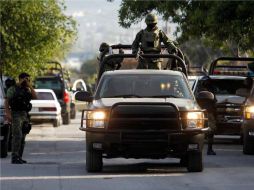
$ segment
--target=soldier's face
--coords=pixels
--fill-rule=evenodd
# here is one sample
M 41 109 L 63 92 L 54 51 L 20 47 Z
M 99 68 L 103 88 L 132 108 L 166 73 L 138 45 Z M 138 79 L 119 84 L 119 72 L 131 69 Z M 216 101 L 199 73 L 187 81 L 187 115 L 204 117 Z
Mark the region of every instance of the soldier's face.
M 147 26 L 149 29 L 153 29 L 156 25 L 156 23 L 151 23 L 153 24 L 147 24 Z
M 25 87 L 28 86 L 29 82 L 30 82 L 30 78 L 29 77 L 25 77 L 27 78 L 20 79 L 20 84 Z

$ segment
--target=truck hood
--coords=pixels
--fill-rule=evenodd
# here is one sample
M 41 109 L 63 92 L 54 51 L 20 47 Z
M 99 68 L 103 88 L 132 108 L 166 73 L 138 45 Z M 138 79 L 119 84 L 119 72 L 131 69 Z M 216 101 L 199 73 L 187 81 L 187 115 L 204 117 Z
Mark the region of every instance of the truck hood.
M 243 104 L 245 100 L 245 97 L 241 97 L 236 95 L 216 95 L 218 105 L 219 104 L 223 103 L 236 104 Z
M 178 109 L 182 111 L 189 110 L 193 110 L 200 109 L 198 105 L 196 104 L 194 100 L 189 99 L 175 98 L 101 98 L 103 99 L 95 100 L 94 100 L 92 104 L 92 108 L 109 108 L 113 106 L 114 104 L 119 103 L 133 102 L 148 103 L 170 103 L 175 104 L 178 108 Z

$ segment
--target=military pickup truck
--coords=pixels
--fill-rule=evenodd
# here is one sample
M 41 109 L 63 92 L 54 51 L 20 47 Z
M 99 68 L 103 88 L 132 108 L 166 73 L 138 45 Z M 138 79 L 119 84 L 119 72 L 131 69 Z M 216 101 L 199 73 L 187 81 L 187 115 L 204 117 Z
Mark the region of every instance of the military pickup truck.
M 209 80 L 210 91 L 214 94 L 217 100 L 216 107 L 216 123 L 217 127 L 216 134 L 219 135 L 243 135 L 242 126 L 243 118 L 242 120 L 243 112 L 243 107 L 245 103 L 246 98 L 241 96 L 237 94 L 237 91 L 242 88 L 245 88 L 245 78 L 253 74 L 249 68 L 253 61 L 254 63 L 254 58 L 236 57 L 220 57 L 211 63 L 208 71 L 206 76 L 197 76 L 195 82 L 193 82 L 192 90 L 193 90 L 195 96 L 197 96 L 200 91 L 204 90 L 205 83 Z
M 53 62 L 55 61 L 51 62 L 47 62 L 49 63 L 45 64 L 49 66 L 44 69 L 44 73 L 40 74 L 42 75 L 35 78 L 34 84 L 36 89 L 52 89 L 56 95 L 57 98 L 61 106 L 61 110 L 62 120 L 63 124 L 66 125 L 70 124 L 71 120 L 71 117 L 72 113 L 75 113 L 75 109 L 72 105 L 71 98 L 71 94 L 70 90 L 68 86 L 68 82 L 65 77 L 62 66 L 59 62 Z
M 244 103 L 243 110 L 243 120 L 242 124 L 243 138 L 243 153 L 246 154 L 254 154 L 254 82 L 252 77 L 252 88 L 250 89 L 243 88 L 238 91 L 237 92 L 238 95 L 246 98 L 245 105 Z
M 163 70 L 117 70 L 105 72 L 101 76 L 94 96 L 87 92 L 82 91 L 75 93 L 75 98 L 80 101 L 85 101 L 89 102 L 88 109 L 84 110 L 82 115 L 81 130 L 86 132 L 86 168 L 88 172 L 97 172 L 102 170 L 103 166 L 103 158 L 143 158 L 158 159 L 170 157 L 180 158 L 180 162 L 186 166 L 188 171 L 193 172 L 201 172 L 203 169 L 203 159 L 202 152 L 204 141 L 204 133 L 208 131 L 207 121 L 203 110 L 199 107 L 189 86 L 185 74 L 179 71 Z M 211 93 L 205 92 L 200 99 L 209 100 Z M 179 57 L 172 55 L 163 55 L 164 57 L 173 58 L 177 58 L 179 62 L 183 62 Z M 128 54 L 121 56 L 135 58 L 135 55 Z M 143 55 L 150 57 L 153 55 Z M 112 58 L 117 57 L 114 54 Z

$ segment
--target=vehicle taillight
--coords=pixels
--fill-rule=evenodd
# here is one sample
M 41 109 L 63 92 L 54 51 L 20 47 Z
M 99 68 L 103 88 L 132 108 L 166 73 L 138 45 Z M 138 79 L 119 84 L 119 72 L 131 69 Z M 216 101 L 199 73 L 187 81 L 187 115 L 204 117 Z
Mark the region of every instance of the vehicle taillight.
M 65 91 L 64 94 L 64 98 L 63 99 L 65 103 L 68 103 L 70 100 L 69 94 Z
M 216 70 L 214 70 L 213 73 L 215 75 L 220 75 L 222 73 L 220 71 Z
M 39 108 L 40 113 L 42 111 L 56 111 L 58 110 L 54 107 L 46 107 L 42 108 Z

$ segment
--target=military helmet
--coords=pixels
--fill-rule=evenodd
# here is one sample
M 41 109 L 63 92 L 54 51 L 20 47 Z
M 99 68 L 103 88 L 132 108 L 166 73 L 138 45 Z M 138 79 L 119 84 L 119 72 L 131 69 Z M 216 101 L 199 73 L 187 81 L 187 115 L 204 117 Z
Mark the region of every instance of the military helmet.
M 102 43 L 101 44 L 99 48 L 99 51 L 101 52 L 105 52 L 104 51 L 109 49 L 109 44 L 108 44 L 104 42 Z
M 16 83 L 15 79 L 14 79 L 10 77 L 5 80 L 5 86 L 7 90 L 8 88 L 15 85 Z
M 158 20 L 157 16 L 151 13 L 147 15 L 145 19 L 145 23 L 148 25 L 149 24 L 157 24 Z

